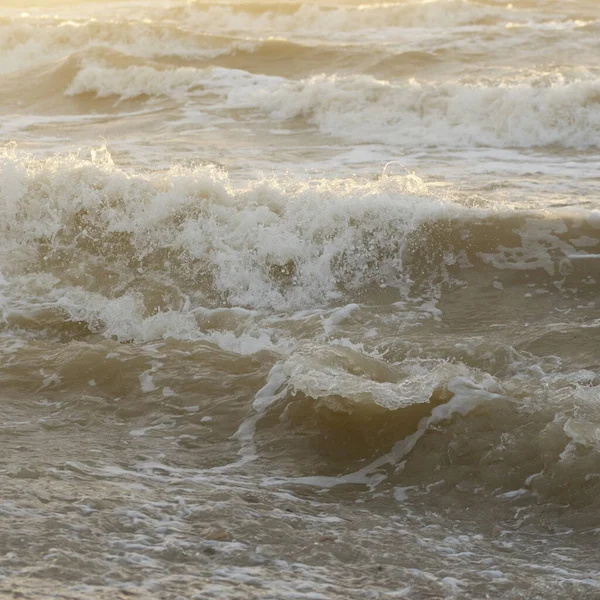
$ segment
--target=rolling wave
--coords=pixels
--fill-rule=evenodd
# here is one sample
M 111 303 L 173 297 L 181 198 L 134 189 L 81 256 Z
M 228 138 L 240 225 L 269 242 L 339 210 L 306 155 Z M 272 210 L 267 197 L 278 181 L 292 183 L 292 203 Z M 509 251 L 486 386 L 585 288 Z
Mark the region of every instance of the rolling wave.
M 367 75 L 318 75 L 298 80 L 222 67 L 172 67 L 106 50 L 96 49 L 29 71 L 24 83 L 22 73 L 3 76 L 3 103 L 13 104 L 17 99 L 23 110 L 45 113 L 86 110 L 107 112 L 130 109 L 124 101 L 146 102 L 149 98 L 174 100 L 189 110 L 202 110 L 239 119 L 260 119 L 283 122 L 299 120 L 323 133 L 355 143 L 382 143 L 402 147 L 464 147 L 468 146 L 530 148 L 549 146 L 572 148 L 597 148 L 600 137 L 600 80 L 593 70 L 561 74 L 532 75 L 526 72 L 512 77 L 454 80 L 433 82 L 413 79 L 394 82 Z M 410 63 L 435 62 L 429 55 L 411 54 L 398 58 Z M 311 62 L 313 54 L 311 50 L 296 60 Z M 288 43 L 272 41 L 274 45 Z
M 596 77 L 567 81 L 562 75 L 550 81 L 539 78 L 511 81 L 467 82 L 453 81 L 432 83 L 424 81 L 411 80 L 405 83 L 392 83 L 365 76 L 331 76 L 323 75 L 296 82 L 273 81 L 271 85 L 237 87 L 228 92 L 227 99 L 231 106 L 255 109 L 281 120 L 301 117 L 316 125 L 324 132 L 358 142 L 382 142 L 400 145 L 444 145 L 451 146 L 472 145 L 511 147 L 525 147 L 555 145 L 570 147 L 597 147 L 600 129 L 600 80 Z
M 66 58 L 75 53 L 93 52 L 97 53 L 105 51 L 108 56 L 114 51 L 131 57 L 155 60 L 204 61 L 242 49 L 260 46 L 260 39 L 255 42 L 244 38 L 216 35 L 200 30 L 190 31 L 174 23 L 131 20 L 103 20 L 93 19 L 81 21 L 37 19 L 27 17 L 8 20 L 0 24 L 0 51 L 4 57 L 0 69 L 0 73 L 14 72 Z
M 198 97 L 209 94 L 221 97 L 228 109 L 245 109 L 278 121 L 302 119 L 326 133 L 354 142 L 376 142 L 402 146 L 479 146 L 523 148 L 552 145 L 575 148 L 597 147 L 600 131 L 600 79 L 593 73 L 570 77 L 560 75 L 492 79 L 485 81 L 459 81 L 431 82 L 414 80 L 395 83 L 363 75 L 321 75 L 299 80 L 263 75 L 253 75 L 245 71 L 218 68 L 200 69 L 190 68 L 168 69 L 132 66 L 122 70 L 87 64 L 78 72 L 65 92 L 69 96 L 93 94 L 100 98 L 112 97 L 126 99 L 145 96 Z
M 301 456 L 301 469 L 310 474 L 288 478 L 275 476 L 271 482 L 332 488 L 336 486 L 398 484 L 408 491 L 435 485 L 436 493 L 452 497 L 454 486 L 484 488 L 501 502 L 523 502 L 523 507 L 542 504 L 541 511 L 531 510 L 537 520 L 548 510 L 548 518 L 570 526 L 590 526 L 590 518 L 597 505 L 598 482 L 588 474 L 600 464 L 600 417 L 596 402 L 600 381 L 594 370 L 566 372 L 564 366 L 511 348 L 506 372 L 498 369 L 498 357 L 508 349 L 492 342 L 482 343 L 495 358 L 485 370 L 465 365 L 448 354 L 444 359 L 409 358 L 393 363 L 338 344 L 306 342 L 273 367 L 264 388 L 256 396 L 253 415 L 240 428 L 238 438 L 255 444 L 254 453 Z M 569 503 L 570 510 L 557 517 L 547 502 Z M 576 405 L 579 416 L 573 419 L 572 412 Z

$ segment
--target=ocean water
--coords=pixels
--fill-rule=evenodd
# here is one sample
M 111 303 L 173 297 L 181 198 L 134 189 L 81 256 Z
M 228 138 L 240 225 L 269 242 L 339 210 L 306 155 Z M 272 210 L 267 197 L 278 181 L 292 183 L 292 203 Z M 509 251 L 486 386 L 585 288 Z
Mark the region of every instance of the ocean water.
M 551 600 L 600 599 L 600 1 L 588 0 L 399 0 L 395 2 L 202 0 L 4 0 L 0 13 L 0 598 L 274 599 Z

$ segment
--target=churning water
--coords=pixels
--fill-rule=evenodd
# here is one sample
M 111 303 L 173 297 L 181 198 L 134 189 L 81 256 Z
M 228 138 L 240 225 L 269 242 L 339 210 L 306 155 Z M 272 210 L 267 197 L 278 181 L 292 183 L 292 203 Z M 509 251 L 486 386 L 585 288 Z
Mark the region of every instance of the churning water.
M 382 3 L 131 0 L 25 3 L 10 0 L 0 8 L 0 412 L 0 596 L 10 598 L 423 599 L 596 599 L 600 597 L 600 5 L 596 0 L 402 0 Z

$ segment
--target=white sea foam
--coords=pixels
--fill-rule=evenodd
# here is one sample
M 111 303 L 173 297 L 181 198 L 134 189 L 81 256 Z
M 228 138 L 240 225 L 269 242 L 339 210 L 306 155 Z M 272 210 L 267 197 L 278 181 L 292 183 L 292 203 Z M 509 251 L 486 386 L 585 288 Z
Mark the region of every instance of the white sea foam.
M 383 143 L 400 146 L 460 146 L 529 147 L 553 145 L 572 147 L 597 147 L 600 135 L 600 80 L 593 74 L 583 74 L 579 77 L 525 75 L 521 78 L 474 81 L 447 81 L 434 83 L 423 81 L 391 82 L 364 75 L 319 75 L 298 81 L 223 68 L 203 69 L 183 68 L 168 70 L 135 66 L 119 69 L 90 65 L 81 69 L 65 92 L 71 96 L 90 92 L 100 97 L 132 98 L 146 95 L 179 97 L 190 95 L 198 99 L 210 95 L 222 97 L 228 108 L 245 109 L 279 121 L 303 119 L 327 134 L 355 142 Z
M 596 78 L 568 81 L 561 78 L 548 82 L 527 78 L 521 82 L 499 80 L 481 83 L 452 81 L 433 83 L 411 80 L 406 83 L 393 83 L 368 76 L 334 76 L 321 75 L 301 81 L 274 81 L 269 85 L 235 85 L 226 96 L 231 106 L 253 108 L 281 120 L 303 118 L 316 125 L 325 133 L 360 142 L 383 142 L 401 146 L 418 144 L 448 146 L 477 145 L 530 147 L 555 144 L 576 147 L 597 146 L 600 133 L 600 80 Z
M 375 405 L 391 410 L 422 403 L 427 403 L 434 391 L 447 376 L 444 364 L 439 365 L 433 371 L 430 364 L 408 363 L 398 370 L 389 367 L 385 362 L 374 359 L 362 353 L 337 345 L 320 346 L 313 344 L 305 344 L 298 347 L 288 359 L 283 363 L 282 372 L 287 379 L 287 384 L 292 393 L 300 392 L 335 411 L 350 413 L 360 406 Z M 398 381 L 377 381 L 381 376 L 396 379 Z

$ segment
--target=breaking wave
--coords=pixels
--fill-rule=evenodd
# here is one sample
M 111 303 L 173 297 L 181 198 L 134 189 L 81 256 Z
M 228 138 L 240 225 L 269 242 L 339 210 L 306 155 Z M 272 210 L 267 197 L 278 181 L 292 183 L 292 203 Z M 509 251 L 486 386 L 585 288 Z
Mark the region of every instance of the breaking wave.
M 413 296 L 436 298 L 445 290 L 471 285 L 473 292 L 522 286 L 523 291 L 580 298 L 597 290 L 595 262 L 600 246 L 600 217 L 596 211 L 576 210 L 552 214 L 471 208 L 436 193 L 415 175 L 383 176 L 376 181 L 359 179 L 307 180 L 282 177 L 235 184 L 215 167 L 179 168 L 156 174 L 131 173 L 116 167 L 106 149 L 93 150 L 91 159 L 75 155 L 39 160 L 8 147 L 0 159 L 0 184 L 4 312 L 18 316 L 26 305 L 35 312 L 63 315 L 60 319 L 87 323 L 88 329 L 125 340 L 158 336 L 188 337 L 196 333 L 200 307 L 240 306 L 250 310 L 301 310 L 353 302 L 389 304 Z
M 302 119 L 326 133 L 355 142 L 381 142 L 401 146 L 453 146 L 532 147 L 553 145 L 578 148 L 597 147 L 600 131 L 600 80 L 592 74 L 584 79 L 568 79 L 563 76 L 482 82 L 454 81 L 439 83 L 413 80 L 403 83 L 394 83 L 362 75 L 337 76 L 321 75 L 297 81 L 266 75 L 253 75 L 245 71 L 216 68 L 203 69 L 185 68 L 170 70 L 134 66 L 118 69 L 89 65 L 78 71 L 65 93 L 70 96 L 93 93 L 99 98 L 111 97 L 125 99 L 153 96 L 202 98 L 210 95 L 222 98 L 229 109 L 246 109 L 280 121 Z

